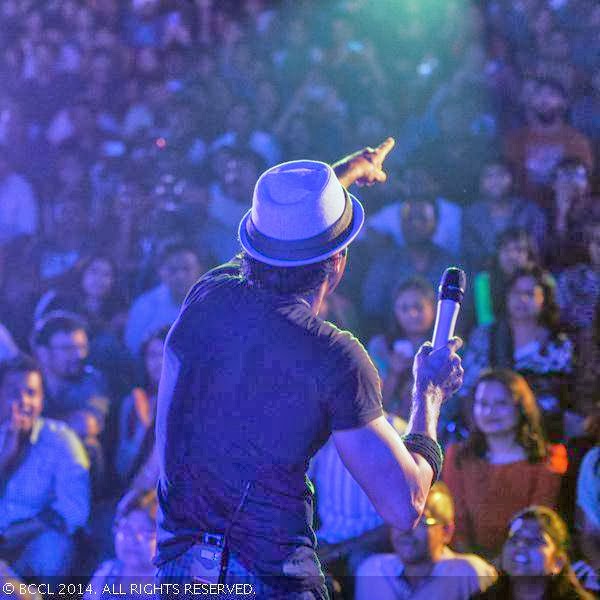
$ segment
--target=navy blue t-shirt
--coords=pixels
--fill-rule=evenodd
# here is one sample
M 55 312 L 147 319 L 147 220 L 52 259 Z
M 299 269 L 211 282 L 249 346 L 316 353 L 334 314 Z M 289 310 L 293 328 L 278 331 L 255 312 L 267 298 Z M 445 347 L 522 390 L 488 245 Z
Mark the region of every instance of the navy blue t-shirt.
M 310 459 L 334 431 L 359 427 L 382 415 L 379 375 L 363 347 L 353 336 L 314 316 L 308 303 L 300 298 L 278 296 L 250 285 L 240 274 L 238 258 L 205 274 L 191 290 L 168 336 L 158 401 L 156 432 L 160 464 L 157 566 L 175 558 L 191 547 L 198 532 L 225 533 L 247 488 L 248 493 L 229 533 L 229 549 L 248 569 L 274 584 L 302 591 L 316 587 L 323 580 L 315 555 L 316 538 L 313 529 L 313 488 L 305 474 Z

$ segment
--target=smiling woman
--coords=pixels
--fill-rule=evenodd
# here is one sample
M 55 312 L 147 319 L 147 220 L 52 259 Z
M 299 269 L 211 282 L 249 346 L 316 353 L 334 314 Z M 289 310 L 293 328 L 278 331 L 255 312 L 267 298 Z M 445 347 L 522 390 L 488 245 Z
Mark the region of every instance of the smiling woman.
M 568 554 L 569 536 L 566 524 L 557 513 L 544 506 L 531 506 L 514 515 L 509 522 L 507 535 L 503 546 L 501 562 L 502 572 L 497 582 L 485 591 L 472 597 L 476 600 L 511 600 L 552 598 L 554 600 L 584 600 L 591 599 L 592 595 L 585 591 L 578 582 L 571 568 Z
M 556 506 L 561 479 L 559 472 L 560 468 L 548 459 L 547 445 L 541 429 L 539 409 L 534 394 L 524 378 L 515 372 L 507 370 L 491 370 L 482 373 L 476 384 L 472 413 L 473 427 L 469 438 L 460 445 L 450 446 L 444 466 L 443 478 L 453 493 L 456 503 L 456 543 L 458 548 L 477 552 L 489 558 L 494 557 L 501 548 L 504 525 L 514 512 L 534 503 Z

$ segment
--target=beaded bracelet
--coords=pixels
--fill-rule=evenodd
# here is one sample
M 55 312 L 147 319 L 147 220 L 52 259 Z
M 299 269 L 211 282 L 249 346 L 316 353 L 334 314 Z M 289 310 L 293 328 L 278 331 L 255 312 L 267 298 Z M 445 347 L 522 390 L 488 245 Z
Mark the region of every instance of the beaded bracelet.
M 433 470 L 433 478 L 432 482 L 438 481 L 443 465 L 443 452 L 439 443 L 427 435 L 419 433 L 410 433 L 402 436 L 402 440 L 409 451 L 419 454 L 426 460 Z

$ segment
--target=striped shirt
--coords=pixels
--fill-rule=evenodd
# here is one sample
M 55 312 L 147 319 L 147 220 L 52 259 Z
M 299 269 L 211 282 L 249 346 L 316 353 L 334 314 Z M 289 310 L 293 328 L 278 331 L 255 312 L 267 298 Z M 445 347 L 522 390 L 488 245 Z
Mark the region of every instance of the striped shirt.
M 316 534 L 319 540 L 332 544 L 348 540 L 359 536 L 382 525 L 383 521 L 366 494 L 354 479 L 341 460 L 332 437 L 330 437 L 323 447 L 318 451 L 311 461 L 308 473 L 316 488 L 318 514 L 320 522 L 320 527 Z M 407 424 L 398 417 L 387 415 L 388 420 L 400 434 L 404 432 Z

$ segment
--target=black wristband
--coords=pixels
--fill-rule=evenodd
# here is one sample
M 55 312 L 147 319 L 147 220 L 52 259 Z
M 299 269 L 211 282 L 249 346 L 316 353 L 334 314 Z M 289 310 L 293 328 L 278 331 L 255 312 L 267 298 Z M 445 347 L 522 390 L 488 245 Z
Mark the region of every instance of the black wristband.
M 433 470 L 433 478 L 432 483 L 438 481 L 442 470 L 444 454 L 441 447 L 438 442 L 434 440 L 430 437 L 424 434 L 418 433 L 410 433 L 402 436 L 402 440 L 409 451 L 419 454 L 426 460 Z

